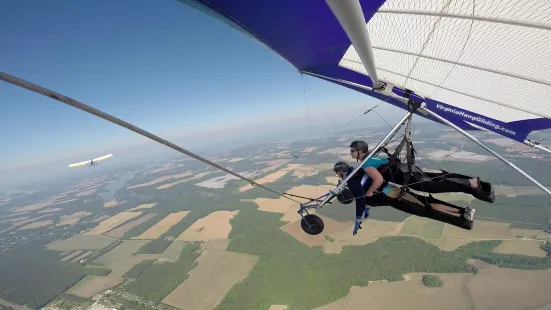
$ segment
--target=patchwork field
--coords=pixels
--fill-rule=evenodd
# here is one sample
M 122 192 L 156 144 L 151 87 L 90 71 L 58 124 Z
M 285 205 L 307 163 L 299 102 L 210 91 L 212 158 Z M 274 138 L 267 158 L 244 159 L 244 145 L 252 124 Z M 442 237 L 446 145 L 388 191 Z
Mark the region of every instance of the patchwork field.
M 151 227 L 146 231 L 137 237 L 132 239 L 157 239 L 166 232 L 174 225 L 181 221 L 190 211 L 181 211 L 179 212 L 171 213 Z
M 124 234 L 133 228 L 141 224 L 146 222 L 156 216 L 156 213 L 149 213 L 142 216 L 137 219 L 124 224 L 104 234 L 107 236 L 119 239 L 124 237 Z
M 160 177 L 148 182 L 131 186 L 127 187 L 127 189 L 131 189 L 149 186 L 157 184 L 168 180 L 175 179 L 184 178 L 192 175 L 193 173 L 189 171 L 187 172 L 177 174 Z
M 72 225 L 76 223 L 82 218 L 92 214 L 92 213 L 84 211 L 80 211 L 72 214 L 68 216 L 61 216 L 61 217 L 59 221 L 55 226 Z
M 119 202 L 115 200 L 109 200 L 111 201 L 104 202 L 104 207 L 107 208 L 115 207 L 115 206 L 119 205 Z
M 232 227 L 229 221 L 240 211 L 218 211 L 211 213 L 205 217 L 198 220 L 190 226 L 181 234 L 177 238 L 177 240 L 188 241 L 219 239 L 227 239 Z
M 546 291 L 551 283 L 551 270 L 541 271 L 514 270 L 491 266 L 480 269 L 479 274 L 436 274 L 444 283 L 443 287 L 428 288 L 421 281 L 422 273 L 411 273 L 404 276 L 405 280 L 396 282 L 378 281 L 373 281 L 366 287 L 352 287 L 347 297 L 322 307 L 316 308 L 317 310 L 358 309 L 368 305 L 370 309 L 455 309 L 459 310 L 482 309 L 534 309 L 551 304 L 551 296 Z
M 298 240 L 309 246 L 322 246 L 331 239 L 332 241 L 331 234 L 338 233 L 344 231 L 351 233 L 351 229 L 354 225 L 353 221 L 347 222 L 340 222 L 320 215 L 324 222 L 324 230 L 321 234 L 317 235 L 311 235 L 307 234 L 302 230 L 301 225 L 301 221 L 295 221 L 284 226 L 280 228 L 294 237 Z
M 408 236 L 415 236 L 423 238 L 432 243 L 436 243 L 436 241 L 442 239 L 444 231 L 445 225 L 444 223 L 430 219 L 422 217 L 412 216 L 405 220 L 399 235 Z
M 95 228 L 84 234 L 88 235 L 99 235 L 103 234 L 124 223 L 129 220 L 141 215 L 141 212 L 121 212 L 100 222 Z
M 300 215 L 296 212 L 299 207 L 298 203 L 292 201 L 281 197 L 277 199 L 267 198 L 258 198 L 253 201 L 259 206 L 258 210 L 267 212 L 280 213 L 284 214 L 281 221 L 293 222 L 301 219 Z M 327 193 L 329 190 L 333 189 L 333 186 L 327 185 L 318 186 L 306 185 L 301 185 L 288 190 L 287 193 L 302 196 L 315 198 Z M 307 202 L 308 200 L 294 197 L 294 199 L 301 202 Z
M 258 257 L 252 255 L 215 250 L 206 250 L 196 261 L 199 265 L 189 272 L 189 277 L 166 297 L 163 299 L 163 303 L 182 309 L 214 309 L 234 285 L 244 280 L 257 262 Z
M 76 296 L 85 298 L 89 298 L 121 283 L 122 283 L 123 279 L 121 278 L 109 276 L 103 277 L 97 276 L 93 276 L 87 275 L 84 279 L 80 281 L 74 286 L 68 290 L 68 293 L 72 294 Z
M 226 175 L 216 177 L 194 184 L 197 186 L 214 189 L 220 189 L 225 187 L 227 182 L 231 181 L 232 180 L 238 180 L 240 179 L 230 174 L 226 174 Z M 243 176 L 249 178 L 256 176 L 257 173 L 253 172 L 237 172 Z
M 325 241 L 323 247 L 324 253 L 340 253 L 344 246 L 353 245 L 365 245 L 374 242 L 381 237 L 390 236 L 395 236 L 399 234 L 402 228 L 403 223 L 399 222 L 390 222 L 370 219 L 362 224 L 362 228 L 356 236 L 352 235 L 353 226 L 353 222 L 350 223 L 347 229 L 335 233 L 327 234 L 331 239 Z M 302 234 L 306 234 L 303 231 Z
M 301 166 L 301 164 L 288 164 L 286 168 L 280 170 L 263 177 L 257 180 L 256 179 L 256 183 L 261 184 L 271 183 L 275 182 L 279 179 L 284 176 L 288 173 Z M 248 185 L 241 187 L 239 191 L 243 192 L 251 189 L 255 187 L 249 183 Z
M 32 229 L 49 226 L 49 225 L 53 224 L 53 220 L 47 220 L 43 221 L 35 222 L 19 227 L 18 230 L 25 230 Z
M 113 271 L 108 276 L 115 277 L 120 277 L 136 264 L 140 262 L 143 258 L 134 255 L 137 251 L 149 241 L 145 240 L 126 240 L 116 247 L 93 261 L 94 264 L 98 264 L 107 267 Z
M 117 240 L 112 238 L 101 235 L 75 235 L 70 238 L 59 240 L 54 241 L 46 245 L 46 248 L 51 250 L 60 251 L 89 250 L 98 251 L 114 243 Z
M 158 203 L 152 203 L 148 204 L 142 204 L 136 207 L 126 210 L 127 211 L 137 211 L 143 209 L 149 209 L 155 206 Z
M 200 172 L 192 177 L 183 179 L 174 182 L 161 185 L 155 188 L 161 190 L 169 188 L 179 184 L 202 178 L 203 177 L 211 173 L 209 172 Z

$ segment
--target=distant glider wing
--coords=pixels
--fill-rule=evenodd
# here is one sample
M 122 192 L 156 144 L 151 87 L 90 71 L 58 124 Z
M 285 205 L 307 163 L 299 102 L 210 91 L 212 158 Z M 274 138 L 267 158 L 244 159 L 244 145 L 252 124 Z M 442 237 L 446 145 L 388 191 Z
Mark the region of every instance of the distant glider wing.
M 75 163 L 71 164 L 68 166 L 69 168 L 78 167 L 84 166 L 89 164 L 91 162 L 89 161 L 82 161 L 84 162 Z
M 93 159 L 93 161 L 99 161 L 107 159 L 113 156 L 112 154 L 108 154 L 108 155 L 103 156 Z

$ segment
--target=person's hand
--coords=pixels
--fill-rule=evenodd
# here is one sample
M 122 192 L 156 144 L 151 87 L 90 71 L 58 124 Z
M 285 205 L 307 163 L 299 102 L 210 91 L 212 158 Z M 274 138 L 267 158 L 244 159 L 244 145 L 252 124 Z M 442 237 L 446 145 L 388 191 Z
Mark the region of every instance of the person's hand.
M 372 197 L 373 195 L 373 193 L 369 191 L 368 191 L 365 196 L 368 197 Z

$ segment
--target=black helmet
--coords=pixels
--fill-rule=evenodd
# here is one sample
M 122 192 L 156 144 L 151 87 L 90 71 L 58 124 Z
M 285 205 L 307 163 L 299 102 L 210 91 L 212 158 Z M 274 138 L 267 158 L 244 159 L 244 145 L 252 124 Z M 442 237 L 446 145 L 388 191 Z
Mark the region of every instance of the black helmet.
M 337 173 L 348 170 L 351 167 L 345 162 L 344 162 L 340 161 L 342 162 L 338 162 L 335 164 L 333 169 L 335 173 Z
M 365 153 L 369 152 L 368 151 L 368 145 L 365 141 L 357 140 L 351 143 L 349 147 Z

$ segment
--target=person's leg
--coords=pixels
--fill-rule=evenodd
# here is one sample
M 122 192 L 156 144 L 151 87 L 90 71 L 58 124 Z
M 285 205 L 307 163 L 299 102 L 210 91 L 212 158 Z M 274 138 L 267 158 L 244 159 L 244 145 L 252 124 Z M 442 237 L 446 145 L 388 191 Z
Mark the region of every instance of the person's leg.
M 439 172 L 414 173 L 412 178 L 410 179 L 408 187 L 418 191 L 421 191 L 431 193 L 443 193 L 458 192 L 472 195 L 476 198 L 488 202 L 493 203 L 495 199 L 495 195 L 491 183 L 480 181 L 479 178 L 443 171 Z

